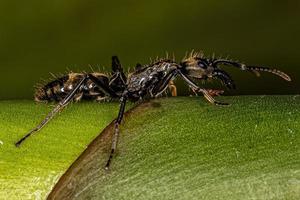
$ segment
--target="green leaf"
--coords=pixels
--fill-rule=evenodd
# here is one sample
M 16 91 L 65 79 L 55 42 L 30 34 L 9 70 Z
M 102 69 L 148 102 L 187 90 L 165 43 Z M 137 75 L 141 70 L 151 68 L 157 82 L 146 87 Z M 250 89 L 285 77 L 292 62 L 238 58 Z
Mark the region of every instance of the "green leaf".
M 226 107 L 212 106 L 201 98 L 170 98 L 158 99 L 141 105 L 134 109 L 126 116 L 122 128 L 117 152 L 108 171 L 103 170 L 107 159 L 113 130 L 113 126 L 109 126 L 89 147 L 71 167 L 58 183 L 50 195 L 48 199 L 300 199 L 300 156 L 299 139 L 300 121 L 299 108 L 300 98 L 296 96 L 243 96 L 241 97 L 224 97 L 219 99 L 232 104 Z
M 23 143 L 19 148 L 15 147 L 14 143 L 35 126 L 39 123 L 52 108 L 52 106 L 41 104 L 36 104 L 32 101 L 0 101 L 0 199 L 44 199 L 50 191 L 59 178 L 68 168 L 86 147 L 103 129 L 109 122 L 113 120 L 118 113 L 118 103 L 84 103 L 72 104 L 56 117 L 40 132 L 32 136 Z

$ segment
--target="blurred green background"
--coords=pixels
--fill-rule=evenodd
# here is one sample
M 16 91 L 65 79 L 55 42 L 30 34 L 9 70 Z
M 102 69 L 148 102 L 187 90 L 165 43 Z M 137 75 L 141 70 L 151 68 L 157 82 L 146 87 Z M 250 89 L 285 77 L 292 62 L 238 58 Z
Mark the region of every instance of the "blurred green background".
M 234 69 L 226 68 L 236 81 L 239 90 L 226 94 L 299 94 L 300 56 L 300 0 L 273 1 L 267 0 L 230 0 L 226 1 L 208 0 L 171 1 L 157 0 L 145 1 L 135 0 L 109 1 L 91 0 L 85 1 L 76 0 L 70 1 L 56 0 L 46 1 L 32 0 L 30 1 L 1 1 L 0 6 L 0 99 L 32 98 L 34 84 L 52 76 L 48 73 L 64 73 L 68 70 L 79 71 L 90 71 L 90 64 L 93 68 L 104 67 L 109 71 L 111 55 L 118 55 L 125 68 L 133 67 L 137 62 L 148 63 L 150 57 L 163 56 L 165 52 L 174 53 L 179 61 L 190 49 L 203 50 L 206 55 L 216 54 L 226 56 L 247 63 L 276 67 L 291 75 L 293 82 L 289 83 L 265 73 L 262 78 L 257 79 L 254 75 Z M 186 91 L 186 87 L 179 90 Z

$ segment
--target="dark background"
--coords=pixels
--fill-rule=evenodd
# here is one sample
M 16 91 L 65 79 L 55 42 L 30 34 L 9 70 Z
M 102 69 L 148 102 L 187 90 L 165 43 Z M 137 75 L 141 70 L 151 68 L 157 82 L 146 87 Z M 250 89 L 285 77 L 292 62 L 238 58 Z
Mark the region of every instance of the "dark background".
M 2 1 L 0 7 L 0 99 L 32 98 L 34 84 L 52 76 L 48 73 L 64 73 L 69 69 L 75 71 L 90 71 L 90 64 L 93 68 L 104 67 L 109 71 L 111 55 L 119 56 L 125 68 L 133 67 L 137 62 L 148 63 L 150 57 L 163 56 L 165 52 L 174 53 L 179 61 L 190 49 L 203 50 L 206 55 L 213 54 L 227 56 L 248 63 L 279 68 L 291 75 L 293 82 L 289 83 L 265 73 L 260 79 L 249 73 L 240 71 L 236 69 L 226 68 L 236 81 L 239 90 L 226 94 L 299 94 L 300 56 L 300 0 L 275 1 L 265 0 L 231 0 L 225 1 L 215 0 L 183 1 L 175 0 L 171 1 L 157 0 L 146 1 L 134 0 L 112 1 L 88 0 L 84 1 L 75 0 L 71 1 L 55 0 L 48 1 L 32 0 L 30 1 Z M 186 87 L 179 90 L 186 91 Z

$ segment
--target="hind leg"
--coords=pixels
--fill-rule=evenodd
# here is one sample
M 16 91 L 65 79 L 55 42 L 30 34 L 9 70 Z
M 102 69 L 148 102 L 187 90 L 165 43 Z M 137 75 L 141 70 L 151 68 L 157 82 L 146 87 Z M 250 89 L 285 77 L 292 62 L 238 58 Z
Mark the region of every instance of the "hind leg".
M 18 147 L 29 137 L 36 132 L 40 131 L 54 116 L 71 102 L 77 94 L 77 92 L 87 79 L 87 76 L 85 76 L 74 88 L 63 100 L 59 102 L 57 106 L 48 114 L 44 120 L 28 133 L 24 136 L 18 141 L 14 144 Z

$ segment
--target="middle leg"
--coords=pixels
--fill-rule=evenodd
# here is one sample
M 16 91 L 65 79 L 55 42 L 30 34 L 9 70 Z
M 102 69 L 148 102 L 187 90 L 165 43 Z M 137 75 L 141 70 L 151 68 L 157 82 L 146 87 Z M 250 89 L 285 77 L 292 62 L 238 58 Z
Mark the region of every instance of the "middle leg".
M 127 98 L 126 96 L 122 96 L 120 100 L 120 108 L 118 116 L 115 122 L 114 129 L 114 134 L 112 140 L 111 151 L 109 157 L 105 166 L 105 169 L 108 170 L 112 159 L 115 153 L 117 146 L 119 135 L 119 127 L 123 118 L 123 116 L 125 111 L 125 107 Z

